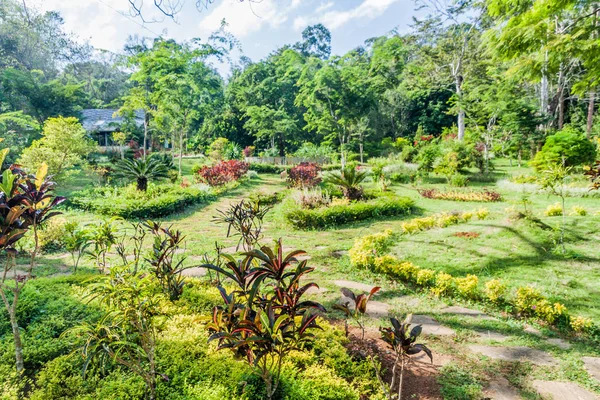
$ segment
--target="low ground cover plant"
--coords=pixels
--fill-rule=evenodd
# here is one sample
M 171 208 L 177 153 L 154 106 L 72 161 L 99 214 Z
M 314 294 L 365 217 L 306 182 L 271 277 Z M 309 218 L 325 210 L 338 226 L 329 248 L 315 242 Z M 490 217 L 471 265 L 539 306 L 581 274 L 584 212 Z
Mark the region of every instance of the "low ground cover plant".
M 430 199 L 471 202 L 497 202 L 502 200 L 501 194 L 492 190 L 485 190 L 480 192 L 476 191 L 441 191 L 437 189 L 422 189 L 418 191 L 421 196 Z
M 69 199 L 69 204 L 76 208 L 109 216 L 117 216 L 127 219 L 160 217 L 179 212 L 192 205 L 197 204 L 207 203 L 215 199 L 219 191 L 212 190 L 198 186 L 192 186 L 185 188 L 176 185 L 168 184 L 158 185 L 150 184 L 146 191 L 139 191 L 134 187 L 102 187 L 80 191 L 73 194 Z
M 338 226 L 349 223 L 384 216 L 390 217 L 411 214 L 414 210 L 414 201 L 407 197 L 392 197 L 384 196 L 372 200 L 360 202 L 354 202 L 313 209 L 295 209 L 285 214 L 286 220 L 294 227 L 300 229 L 321 229 Z

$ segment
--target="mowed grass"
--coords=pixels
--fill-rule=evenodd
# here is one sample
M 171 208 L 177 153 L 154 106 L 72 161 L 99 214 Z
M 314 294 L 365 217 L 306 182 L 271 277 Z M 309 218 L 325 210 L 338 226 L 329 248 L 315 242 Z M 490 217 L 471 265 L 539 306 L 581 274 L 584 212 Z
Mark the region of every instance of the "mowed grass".
M 496 203 L 459 202 L 423 199 L 416 190 L 422 187 L 447 188 L 442 179 L 432 179 L 433 183 L 415 185 L 393 185 L 392 190 L 397 194 L 413 198 L 420 210 L 419 214 L 428 215 L 440 212 L 469 211 L 486 207 L 491 211 L 488 219 L 402 236 L 392 250 L 394 255 L 423 267 L 446 271 L 458 277 L 471 272 L 483 279 L 498 277 L 505 279 L 509 286 L 535 285 L 548 295 L 566 304 L 574 313 L 589 316 L 600 322 L 600 256 L 598 227 L 600 220 L 600 200 L 591 198 L 567 198 L 567 210 L 577 205 L 587 209 L 588 216 L 568 216 L 566 230 L 568 257 L 555 252 L 560 217 L 545 217 L 543 213 L 547 206 L 557 202 L 558 198 L 541 194 L 529 195 L 532 212 L 548 226 L 544 228 L 526 221 L 510 221 L 506 208 L 518 207 L 523 194 L 517 190 L 501 190 L 493 183 L 472 182 L 471 190 L 479 190 L 485 187 L 500 191 L 504 201 Z M 403 221 L 420 215 L 363 222 L 322 231 L 297 231 L 288 225 L 284 218 L 287 205 L 285 201 L 273 208 L 266 218 L 264 226 L 265 244 L 281 238 L 286 249 L 304 249 L 312 258 L 309 262 L 316 267 L 315 279 L 325 281 L 344 279 L 372 282 L 378 278 L 369 272 L 352 268 L 345 253 L 358 237 L 388 229 L 400 232 Z M 285 190 L 285 183 L 276 175 L 261 176 L 223 195 L 216 203 L 188 208 L 185 212 L 163 219 L 164 223 L 181 230 L 186 235 L 187 265 L 200 264 L 203 254 L 213 252 L 216 241 L 226 247 L 236 246 L 236 237 L 226 238 L 227 226 L 215 222 L 218 211 L 258 190 L 272 192 Z M 500 160 L 496 164 L 495 176 L 504 177 L 531 172 L 528 168 L 510 167 L 506 161 Z M 77 211 L 68 211 L 65 217 L 87 223 L 92 223 L 103 217 Z M 469 239 L 453 236 L 457 232 L 476 232 L 480 237 Z M 80 177 L 67 188 L 86 186 L 84 177 Z M 197 160 L 184 160 L 187 173 Z M 55 255 L 46 260 L 53 265 L 58 262 Z M 92 261 L 86 260 L 83 265 L 91 269 Z M 68 194 L 65 187 L 61 192 Z

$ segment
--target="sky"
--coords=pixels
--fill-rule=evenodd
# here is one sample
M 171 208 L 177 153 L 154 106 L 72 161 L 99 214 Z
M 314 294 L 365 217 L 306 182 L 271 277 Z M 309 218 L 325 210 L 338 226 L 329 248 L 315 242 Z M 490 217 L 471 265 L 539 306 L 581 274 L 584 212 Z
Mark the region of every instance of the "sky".
M 307 26 L 322 22 L 332 33 L 332 54 L 342 54 L 359 45 L 369 38 L 386 34 L 396 27 L 401 34 L 409 31 L 412 18 L 416 14 L 413 0 L 252 0 L 215 0 L 206 8 L 196 9 L 196 0 L 170 0 L 184 1 L 182 10 L 176 15 L 176 21 L 160 15 L 152 5 L 154 0 L 136 0 L 142 7 L 144 19 L 152 22 L 144 23 L 140 17 L 131 17 L 128 0 L 28 0 L 28 3 L 44 11 L 53 10 L 59 11 L 64 20 L 66 30 L 75 34 L 82 40 L 88 40 L 94 47 L 117 52 L 121 51 L 128 36 L 134 34 L 155 37 L 160 35 L 180 41 L 195 38 L 207 39 L 211 32 L 219 28 L 223 19 L 228 23 L 228 30 L 240 40 L 244 55 L 256 62 L 280 46 L 301 41 L 301 32 Z

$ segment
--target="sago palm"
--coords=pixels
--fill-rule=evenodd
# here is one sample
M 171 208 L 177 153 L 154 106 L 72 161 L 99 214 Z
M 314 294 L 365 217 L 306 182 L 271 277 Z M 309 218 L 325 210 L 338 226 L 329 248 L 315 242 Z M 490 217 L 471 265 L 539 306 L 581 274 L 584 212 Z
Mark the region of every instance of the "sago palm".
M 134 180 L 135 178 L 136 182 L 137 190 L 143 191 L 147 190 L 148 181 L 168 177 L 168 169 L 164 162 L 157 158 L 150 157 L 145 160 L 140 158 L 131 160 L 125 159 L 120 162 L 117 166 L 117 171 L 116 176 Z
M 344 196 L 350 200 L 357 200 L 363 197 L 363 189 L 360 184 L 367 178 L 367 171 L 361 171 L 351 166 L 346 166 L 343 170 L 329 174 L 326 178 L 326 182 L 336 185 L 341 187 Z

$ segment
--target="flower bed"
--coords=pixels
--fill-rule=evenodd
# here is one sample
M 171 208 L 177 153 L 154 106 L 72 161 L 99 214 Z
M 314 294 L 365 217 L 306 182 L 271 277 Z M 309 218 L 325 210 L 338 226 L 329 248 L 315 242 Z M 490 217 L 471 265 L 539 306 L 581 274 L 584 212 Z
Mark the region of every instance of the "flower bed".
M 443 192 L 436 189 L 423 189 L 418 191 L 422 197 L 431 199 L 470 202 L 497 202 L 502 200 L 500 193 L 490 190 L 485 190 L 481 192 L 471 191 L 467 192 L 461 191 L 447 191 Z
M 195 204 L 207 203 L 215 199 L 217 193 L 209 188 L 193 186 L 185 188 L 174 185 L 156 185 L 150 184 L 146 192 L 137 191 L 134 186 L 120 187 L 104 187 L 85 190 L 74 193 L 69 199 L 69 204 L 76 208 L 110 216 L 118 216 L 128 219 L 161 217 L 181 211 L 186 207 Z
M 321 167 L 315 163 L 303 162 L 293 167 L 288 171 L 288 183 L 291 187 L 298 188 L 306 188 L 313 187 L 317 185 L 321 182 L 321 178 L 319 175 L 321 171 Z
M 329 227 L 333 227 L 349 223 L 384 216 L 397 216 L 410 214 L 414 209 L 414 202 L 410 198 L 404 197 L 381 197 L 376 199 L 364 202 L 352 202 L 349 204 L 343 204 L 313 209 L 299 209 L 293 210 L 285 215 L 286 220 L 292 224 L 295 228 L 302 229 L 321 229 Z
M 505 283 L 498 279 L 489 280 L 481 287 L 478 276 L 470 274 L 464 277 L 454 277 L 442 271 L 437 272 L 430 269 L 424 269 L 406 261 L 402 261 L 387 253 L 395 241 L 395 235 L 390 229 L 382 233 L 370 235 L 357 239 L 349 252 L 350 259 L 353 266 L 361 268 L 366 268 L 378 273 L 383 273 L 391 278 L 412 284 L 419 288 L 424 289 L 437 296 L 456 297 L 471 301 L 481 301 L 500 310 L 510 310 L 515 317 L 526 318 L 536 318 L 556 327 L 583 333 L 600 330 L 590 319 L 579 316 L 573 316 L 568 313 L 566 306 L 558 302 L 552 302 L 537 289 L 531 286 L 519 287 L 511 293 Z

